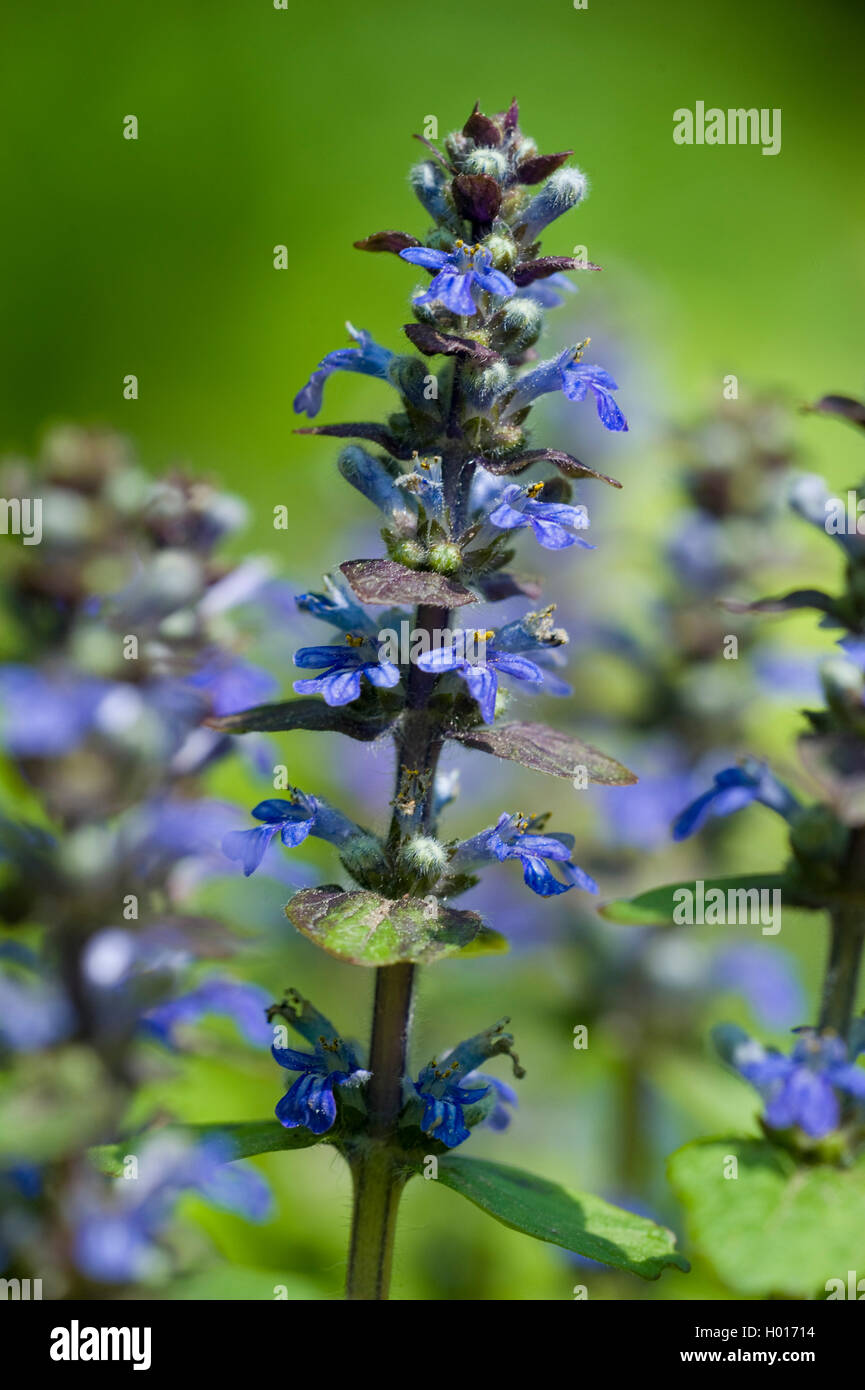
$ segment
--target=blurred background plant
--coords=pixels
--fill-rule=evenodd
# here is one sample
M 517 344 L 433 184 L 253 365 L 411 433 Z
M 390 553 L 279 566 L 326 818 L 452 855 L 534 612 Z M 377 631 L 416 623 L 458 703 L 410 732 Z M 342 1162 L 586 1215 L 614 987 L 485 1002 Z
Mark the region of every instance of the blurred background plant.
M 201 720 L 240 692 L 243 704 L 291 689 L 291 653 L 315 631 L 291 597 L 310 561 L 363 552 L 363 531 L 335 511 L 331 451 L 290 436 L 290 398 L 346 318 L 384 336 L 408 293 L 373 256 L 356 276 L 343 248 L 380 225 L 402 226 L 413 199 L 390 176 L 407 162 L 406 113 L 450 127 L 470 90 L 495 109 L 518 91 L 546 148 L 572 119 L 571 146 L 597 186 L 573 234 L 608 272 L 601 294 L 586 275 L 556 328 L 564 340 L 590 315 L 597 356 L 629 383 L 629 435 L 606 438 L 602 466 L 626 484 L 617 498 L 587 494 L 596 551 L 563 558 L 572 597 L 563 601 L 574 729 L 608 747 L 642 777 L 635 789 L 540 789 L 532 776 L 479 765 L 470 830 L 505 799 L 568 823 L 605 900 L 678 878 L 780 863 L 784 836 L 771 817 L 717 821 L 699 846 L 670 842 L 668 823 L 717 768 L 745 752 L 765 757 L 795 785 L 789 750 L 821 656 L 833 643 L 807 616 L 776 621 L 724 614 L 715 598 L 778 592 L 804 569 L 831 589 L 839 562 L 816 534 L 777 527 L 790 468 L 824 473 L 839 490 L 859 474 L 856 440 L 796 412 L 824 388 L 860 392 L 862 299 L 861 212 L 848 174 L 861 127 L 856 60 L 864 16 L 851 4 L 647 7 L 625 0 L 612 11 L 501 0 L 479 45 L 452 42 L 464 12 L 444 0 L 440 25 L 395 5 L 386 48 L 366 12 L 334 0 L 325 33 L 315 10 L 241 10 L 155 3 L 130 32 L 102 0 L 81 16 L 20 11 L 7 19 L 3 85 L 18 137 L 4 158 L 17 215 L 7 220 L 6 370 L 2 376 L 3 497 L 26 495 L 33 467 L 46 500 L 43 545 L 3 537 L 3 871 L 3 1022 L 4 1243 L 10 1268 L 52 1279 L 55 1291 L 106 1285 L 76 1246 L 74 1210 L 104 1214 L 105 1193 L 75 1157 L 117 1121 L 261 1119 L 279 1094 L 271 1060 L 223 1013 L 173 1025 L 173 1054 L 158 1014 L 147 1039 L 134 1025 L 145 1011 L 214 979 L 247 981 L 275 998 L 289 981 L 327 997 L 349 1033 L 363 1033 L 369 1005 L 349 976 L 287 928 L 283 873 L 310 882 L 326 858 L 311 847 L 309 870 L 276 852 L 248 884 L 212 850 L 289 754 L 241 741 L 230 758 Z M 688 1137 L 735 1127 L 756 1133 L 757 1099 L 709 1057 L 709 1028 L 729 1016 L 778 1042 L 812 1011 L 822 949 L 805 919 L 786 912 L 779 945 L 700 926 L 667 938 L 616 927 L 568 898 L 542 915 L 503 888 L 477 900 L 514 948 L 476 972 L 442 964 L 426 978 L 418 1011 L 418 1057 L 438 1046 L 428 1018 L 459 1037 L 519 986 L 520 1049 L 532 1082 L 512 1123 L 508 1160 L 639 1205 L 682 1228 L 661 1177 L 661 1156 Z M 339 1297 L 349 1193 L 343 1172 L 319 1150 L 254 1160 L 272 1193 L 272 1214 L 256 1224 L 181 1184 L 170 1153 L 153 1160 L 158 1200 L 120 1229 L 167 1234 L 174 1255 L 114 1269 L 180 1297 Z M 396 1260 L 394 1297 L 473 1299 L 561 1298 L 588 1276 L 592 1297 L 723 1297 L 727 1292 L 704 1267 L 645 1286 L 615 1273 L 576 1274 L 565 1258 L 463 1210 L 457 1225 L 418 1183 L 409 1188 Z M 680 148 L 671 141 L 672 111 L 700 96 L 722 105 L 783 107 L 784 151 Z M 341 745 L 341 767 L 354 775 L 352 816 L 387 801 L 393 769 L 376 749 Z M 291 734 L 291 781 L 335 794 L 338 779 L 311 735 Z M 385 400 L 378 382 L 343 375 L 339 418 L 361 419 Z M 579 456 L 581 423 L 548 404 L 548 437 Z M 24 463 L 47 420 L 98 421 L 99 429 L 52 428 L 36 465 Z M 148 634 L 135 661 L 122 655 L 132 610 Z M 512 35 L 523 27 L 537 64 L 515 60 Z M 243 493 L 249 523 L 244 531 L 224 487 Z M 149 473 L 134 465 L 116 431 L 133 437 Z M 121 137 L 126 113 L 139 115 L 138 142 Z M 251 1189 L 242 1210 L 263 1217 L 263 1197 Z M 377 99 L 358 108 L 357 70 Z M 358 139 L 376 150 L 359 179 Z M 476 1152 L 498 1156 L 495 1134 L 482 1134 Z M 183 803 L 204 798 L 209 815 L 185 816 Z M 139 376 L 138 399 L 122 398 L 127 373 Z M 722 638 L 738 635 L 739 658 L 725 659 Z M 180 1189 L 184 1221 L 163 1217 Z M 274 270 L 274 246 L 287 246 L 287 271 Z M 573 1048 L 577 1025 L 589 1026 L 589 1048 Z M 139 919 L 123 917 L 128 895 L 139 896 Z M 731 371 L 740 395 L 723 399 Z

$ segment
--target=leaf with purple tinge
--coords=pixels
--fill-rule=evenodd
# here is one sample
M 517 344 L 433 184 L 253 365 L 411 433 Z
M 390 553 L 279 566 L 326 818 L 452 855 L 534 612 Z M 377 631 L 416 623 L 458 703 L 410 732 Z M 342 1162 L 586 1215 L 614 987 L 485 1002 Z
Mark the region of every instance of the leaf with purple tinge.
M 330 706 L 320 699 L 311 697 L 263 705 L 235 714 L 207 720 L 208 726 L 224 733 L 276 732 L 296 730 L 340 733 L 360 741 L 373 741 L 389 726 L 399 709 L 399 700 L 377 690 L 369 699 L 340 707 Z
M 476 103 L 475 108 L 463 127 L 463 134 L 480 146 L 491 147 L 498 146 L 501 142 L 502 136 L 499 128 L 495 121 L 480 112 L 479 103 Z
M 573 155 L 574 151 L 570 150 L 546 155 L 539 155 L 525 159 L 516 167 L 516 182 L 529 186 L 541 183 L 565 163 L 567 159 Z
M 464 731 L 451 731 L 448 736 L 468 746 L 546 774 L 571 779 L 583 770 L 590 781 L 611 786 L 623 786 L 635 784 L 638 778 L 619 762 L 567 732 L 533 722 L 519 721 Z
M 578 269 L 600 271 L 601 267 L 594 263 L 585 261 L 579 258 L 567 256 L 548 256 L 521 263 L 513 269 L 512 278 L 515 284 L 520 287 L 525 287 L 537 280 L 546 278 L 564 271 Z
M 780 613 L 808 608 L 812 608 L 832 616 L 838 616 L 836 602 L 831 596 L 822 591 L 814 589 L 793 590 L 787 594 L 753 601 L 745 601 L 732 598 L 718 599 L 720 605 L 729 612 L 738 614 L 753 613 Z
M 408 445 L 404 445 L 384 426 L 375 422 L 359 422 L 298 428 L 292 432 L 302 435 L 318 435 L 342 438 L 352 438 L 365 439 L 379 445 L 394 457 L 405 460 L 411 457 L 412 450 Z
M 397 254 L 404 249 L 421 245 L 418 239 L 411 235 L 397 230 L 384 230 L 352 243 L 355 248 L 371 252 L 389 252 Z
M 460 174 L 454 179 L 452 187 L 455 205 L 460 216 L 476 225 L 485 226 L 492 223 L 500 208 L 502 195 L 499 183 L 494 179 L 482 174 Z
M 482 365 L 486 365 L 501 360 L 501 355 L 473 339 L 443 333 L 431 325 L 421 324 L 408 324 L 403 326 L 405 333 L 415 347 L 426 356 L 439 354 L 458 357 Z
M 536 449 L 523 454 L 497 459 L 478 456 L 475 461 L 491 473 L 498 476 L 519 474 L 538 462 L 551 462 L 566 476 L 579 477 L 592 477 L 603 481 L 616 488 L 621 488 L 622 484 L 613 477 L 591 468 L 566 452 L 550 449 Z
M 451 609 L 478 602 L 477 597 L 468 589 L 443 575 L 430 571 L 414 571 L 388 559 L 359 559 L 342 563 L 339 568 L 361 603 L 375 606 L 421 604 Z
M 828 395 L 823 397 L 811 406 L 805 407 L 808 411 L 832 415 L 845 419 L 861 428 L 865 429 L 865 403 L 855 399 L 840 395 Z

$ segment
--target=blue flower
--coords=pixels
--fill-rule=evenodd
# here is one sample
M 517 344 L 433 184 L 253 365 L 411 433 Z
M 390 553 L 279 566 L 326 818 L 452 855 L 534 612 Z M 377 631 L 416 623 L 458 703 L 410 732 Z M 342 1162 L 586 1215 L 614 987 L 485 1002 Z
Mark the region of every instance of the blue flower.
M 245 711 L 262 703 L 274 692 L 277 682 L 269 672 L 239 660 L 215 654 L 187 679 L 187 684 L 204 693 L 208 700 L 212 714 L 219 716 L 224 716 Z
M 231 1152 L 226 1141 L 216 1135 L 195 1146 L 168 1133 L 152 1139 L 140 1155 L 137 1180 L 118 1179 L 107 1191 L 85 1186 L 74 1192 L 72 1206 L 73 1246 L 76 1263 L 85 1275 L 102 1283 L 124 1283 L 141 1279 L 158 1272 L 163 1258 L 157 1242 L 182 1192 L 194 1191 L 212 1204 L 257 1222 L 267 1218 L 271 1205 L 270 1191 L 258 1172 L 229 1162 Z
M 495 1055 L 503 1053 L 511 1056 L 515 1073 L 518 1077 L 524 1074 L 515 1055 L 511 1051 L 514 1038 L 503 1030 L 509 1020 L 503 1019 L 500 1023 L 461 1043 L 438 1062 L 434 1059 L 421 1071 L 415 1084 L 415 1091 L 423 1107 L 420 1126 L 424 1133 L 452 1149 L 469 1137 L 470 1130 L 466 1122 L 465 1108 L 476 1104 L 488 1095 L 491 1087 L 495 1087 L 498 1098 L 489 1113 L 480 1119 L 479 1123 L 487 1123 L 498 1129 L 506 1127 L 509 1118 L 500 1101 L 516 1105 L 516 1094 L 506 1084 L 479 1074 L 477 1068 L 484 1061 Z M 469 1090 L 461 1083 L 480 1079 L 488 1084 Z
M 254 818 L 265 823 L 260 827 L 244 831 L 233 831 L 225 835 L 222 842 L 222 851 L 228 858 L 242 862 L 244 875 L 249 876 L 257 869 L 272 839 L 278 834 L 283 844 L 293 849 L 311 834 L 335 844 L 343 843 L 358 831 L 358 827 L 340 812 L 318 798 L 292 788 L 293 800 L 273 798 L 260 802 L 251 812 Z
M 855 1064 L 856 1052 L 849 1053 L 844 1041 L 836 1035 L 807 1028 L 797 1030 L 799 1037 L 789 1058 L 775 1049 L 767 1049 L 738 1029 L 729 1027 L 717 1030 L 716 1039 L 720 1050 L 740 1074 L 758 1090 L 766 1103 L 765 1122 L 772 1129 L 799 1128 L 812 1138 L 819 1139 L 838 1128 L 841 1121 L 843 1100 L 848 1097 L 859 1103 L 865 1102 L 865 1072 Z
M 491 860 L 503 861 L 517 859 L 523 867 L 524 882 L 537 894 L 545 897 L 561 894 L 576 886 L 593 893 L 598 893 L 598 886 L 592 878 L 571 861 L 575 838 L 567 834 L 537 834 L 544 819 L 503 813 L 496 824 L 459 846 L 452 857 L 451 866 L 460 869 Z M 566 880 L 562 883 L 552 872 L 546 860 L 557 863 Z
M 682 840 L 700 830 L 710 815 L 727 816 L 754 802 L 759 802 L 788 819 L 798 807 L 798 803 L 789 790 L 775 778 L 765 765 L 754 759 L 747 759 L 742 765 L 726 768 L 715 775 L 713 787 L 695 800 L 683 810 L 673 823 L 672 835 L 675 840 Z
M 56 982 L 40 979 L 30 982 L 3 974 L 0 978 L 0 1044 L 20 1052 L 38 1051 L 65 1040 L 73 1030 L 75 1023 L 74 1009 Z
M 293 600 L 297 607 L 315 617 L 326 621 L 345 633 L 362 631 L 366 629 L 367 620 L 364 610 L 347 588 L 339 575 L 335 578 L 330 575 L 323 575 L 324 593 L 310 592 L 294 596 Z
M 270 1042 L 272 1031 L 266 1020 L 265 1011 L 270 996 L 256 985 L 226 979 L 214 978 L 204 982 L 190 992 L 159 1004 L 148 1010 L 141 1018 L 143 1028 L 167 1047 L 175 1049 L 177 1045 L 176 1028 L 195 1023 L 207 1015 L 217 1014 L 232 1018 L 245 1038 L 254 1045 L 265 1045 Z
M 618 389 L 617 383 L 606 370 L 596 365 L 582 363 L 581 358 L 582 352 L 590 340 L 586 339 L 580 344 L 567 348 L 557 357 L 540 364 L 519 381 L 505 409 L 503 418 L 507 418 L 524 409 L 541 395 L 560 390 L 571 401 L 582 402 L 590 389 L 595 399 L 598 415 L 604 427 L 613 432 L 628 431 L 627 422 L 612 393 Z
M 89 735 L 98 722 L 100 710 L 113 691 L 123 690 L 122 686 L 72 671 L 58 670 L 50 674 L 22 665 L 6 665 L 0 668 L 0 739 L 11 755 L 21 757 L 40 757 L 63 756 L 71 751 Z
M 486 1126 L 500 1132 L 508 1128 L 511 1122 L 511 1115 L 507 1107 L 514 1109 L 518 1107 L 518 1098 L 515 1089 L 499 1078 L 486 1075 L 475 1070 L 465 1080 L 469 1082 L 485 1082 L 496 1094 L 495 1102 L 489 1113 L 481 1123 Z
M 455 315 L 469 317 L 477 313 L 477 306 L 472 292 L 474 287 L 496 296 L 510 296 L 517 293 L 517 287 L 505 274 L 493 268 L 490 252 L 480 245 L 468 246 L 458 240 L 453 251 L 449 253 L 426 247 L 411 247 L 399 252 L 400 257 L 409 262 L 437 272 L 427 291 L 415 299 L 416 304 L 441 303 Z
M 805 1002 L 793 959 L 766 943 L 746 943 L 722 948 L 710 960 L 711 984 L 715 989 L 740 991 L 756 1016 L 770 1027 L 789 1026 L 794 1018 L 801 1016 Z
M 486 641 L 493 633 L 475 633 L 481 651 L 476 660 L 470 660 L 465 656 L 466 642 L 458 640 L 417 656 L 417 666 L 427 673 L 439 675 L 454 672 L 465 682 L 472 697 L 478 704 L 483 721 L 488 724 L 494 721 L 499 672 L 530 682 L 542 682 L 545 674 L 535 663 L 516 653 L 503 651 Z M 466 634 L 454 632 L 454 639 L 465 638 Z
M 348 634 L 346 647 L 331 645 L 303 648 L 294 653 L 295 664 L 303 668 L 326 668 L 319 677 L 294 681 L 293 689 L 300 694 L 320 694 L 329 706 L 343 706 L 357 699 L 361 691 L 361 676 L 365 677 L 373 685 L 382 688 L 391 688 L 400 682 L 399 667 L 379 655 L 377 644 L 364 637 Z
M 356 372 L 387 380 L 389 364 L 395 354 L 376 344 L 369 333 L 364 330 L 357 330 L 347 322 L 348 332 L 360 346 L 331 351 L 322 360 L 306 384 L 296 396 L 293 403 L 295 412 L 314 418 L 321 409 L 325 381 L 336 371 Z
M 539 544 L 546 549 L 562 549 L 576 544 L 585 549 L 595 549 L 587 541 L 573 535 L 572 531 L 586 528 L 590 524 L 585 506 L 544 502 L 536 499 L 544 484 L 536 484 L 526 489 L 516 483 L 505 487 L 498 504 L 488 517 L 491 525 L 504 530 L 521 529 L 530 525 Z
M 282 1068 L 302 1073 L 275 1107 L 275 1116 L 285 1128 L 305 1127 L 317 1135 L 325 1133 L 333 1126 L 337 1111 L 334 1087 L 358 1087 L 368 1080 L 370 1073 L 362 1069 L 351 1046 L 339 1038 L 333 1024 L 292 990 L 280 1010 L 271 1010 L 287 1018 L 295 1029 L 313 1045 L 314 1051 L 309 1053 L 274 1045 L 271 1053 Z
M 535 281 L 529 285 L 521 288 L 520 292 L 523 297 L 528 297 L 536 301 L 544 308 L 552 308 L 560 306 L 564 301 L 566 293 L 578 293 L 578 288 L 566 276 L 560 273 L 556 273 L 543 279 Z

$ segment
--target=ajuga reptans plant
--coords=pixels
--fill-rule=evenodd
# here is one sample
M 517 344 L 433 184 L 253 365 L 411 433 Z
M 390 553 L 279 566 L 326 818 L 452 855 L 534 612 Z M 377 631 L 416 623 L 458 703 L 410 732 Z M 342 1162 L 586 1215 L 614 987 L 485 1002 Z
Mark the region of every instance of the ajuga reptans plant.
M 461 843 L 448 839 L 439 817 L 455 793 L 453 780 L 437 774 L 444 744 L 460 743 L 549 775 L 623 785 L 636 780 L 621 764 L 570 736 L 535 722 L 501 720 L 508 681 L 542 685 L 551 654 L 568 639 L 547 608 L 530 610 L 539 590 L 510 567 L 518 538 L 553 550 L 585 545 L 586 509 L 572 500 L 573 480 L 591 478 L 619 485 L 569 454 L 531 441 L 527 422 L 533 402 L 551 391 L 593 407 L 606 430 L 627 430 L 611 375 L 587 355 L 588 338 L 541 358 L 536 349 L 546 308 L 560 302 L 563 271 L 598 268 L 569 256 L 542 255 L 539 236 L 586 194 L 586 178 L 567 164 L 570 152 L 542 156 L 520 130 L 516 103 L 494 118 L 475 109 L 464 126 L 412 170 L 411 184 L 431 224 L 418 236 L 388 229 L 354 243 L 362 251 L 393 254 L 395 274 L 427 276 L 412 292 L 413 321 L 402 328 L 410 351 L 379 345 L 365 330 L 348 325 L 352 344 L 327 353 L 295 398 L 295 411 L 315 420 L 341 371 L 366 374 L 393 387 L 396 408 L 386 421 L 314 425 L 301 432 L 346 440 L 337 462 L 341 476 L 382 513 L 385 554 L 348 560 L 297 603 L 331 629 L 322 645 L 298 650 L 297 699 L 216 721 L 222 731 L 319 730 L 360 740 L 393 739 L 396 779 L 388 828 L 364 828 L 306 788 L 263 800 L 252 812 L 258 826 L 226 836 L 225 850 L 250 875 L 279 842 L 290 850 L 312 834 L 332 844 L 353 887 L 330 884 L 296 893 L 285 910 L 295 927 L 334 957 L 376 970 L 374 1017 L 368 1050 L 348 1043 L 331 1023 L 293 990 L 269 1012 L 278 1027 L 273 1056 L 294 1078 L 275 1111 L 291 1147 L 330 1141 L 351 1165 L 355 1194 L 347 1289 L 349 1298 L 376 1299 L 387 1295 L 397 1207 L 406 1180 L 430 1172 L 505 1223 L 594 1258 L 652 1278 L 667 1264 L 682 1264 L 668 1231 L 587 1195 L 576 1201 L 555 1184 L 456 1152 L 480 1122 L 501 1126 L 514 1091 L 479 1070 L 502 1056 L 522 1075 L 505 1018 L 462 1043 L 445 1036 L 435 1059 L 409 1059 L 409 1034 L 417 969 L 442 958 L 501 950 L 505 943 L 478 914 L 452 906 L 485 866 L 516 859 L 528 889 L 541 898 L 598 888 L 573 859 L 574 837 L 546 826 L 546 817 L 503 809 L 497 821 Z M 525 615 L 499 626 L 471 623 L 475 605 L 523 596 Z M 411 650 L 384 641 L 409 628 Z M 291 1048 L 289 1028 L 305 1039 L 304 1051 Z
M 784 1051 L 749 1036 L 737 1025 L 721 1024 L 713 1035 L 722 1058 L 759 1095 L 759 1137 L 740 1135 L 688 1145 L 672 1157 L 670 1170 L 675 1190 L 692 1213 L 699 1250 L 728 1285 L 742 1294 L 803 1298 L 846 1297 L 848 1272 L 862 1267 L 862 1213 L 865 1208 L 865 1072 L 858 1060 L 865 1050 L 865 1019 L 857 1010 L 865 925 L 865 546 L 858 510 L 849 506 L 847 492 L 834 499 L 821 476 L 800 474 L 790 482 L 790 501 L 794 512 L 826 534 L 844 559 L 844 581 L 838 594 L 808 587 L 756 601 L 728 600 L 725 607 L 737 614 L 783 614 L 811 608 L 821 615 L 821 626 L 837 634 L 838 651 L 820 668 L 826 706 L 803 711 L 808 726 L 798 745 L 804 791 L 790 789 L 762 759 L 750 755 L 717 773 L 711 785 L 679 813 L 672 830 L 679 841 L 698 833 L 716 817 L 770 812 L 787 823 L 790 855 L 782 870 L 672 886 L 603 909 L 615 918 L 660 926 L 687 919 L 677 914 L 702 891 L 706 923 L 730 921 L 728 904 L 735 901 L 739 925 L 754 928 L 757 901 L 772 903 L 773 942 L 781 925 L 780 909 L 813 914 L 809 921 L 829 925 L 820 1001 L 813 1018 L 796 1028 L 792 1046 Z M 842 396 L 826 396 L 813 409 L 865 428 L 865 405 Z

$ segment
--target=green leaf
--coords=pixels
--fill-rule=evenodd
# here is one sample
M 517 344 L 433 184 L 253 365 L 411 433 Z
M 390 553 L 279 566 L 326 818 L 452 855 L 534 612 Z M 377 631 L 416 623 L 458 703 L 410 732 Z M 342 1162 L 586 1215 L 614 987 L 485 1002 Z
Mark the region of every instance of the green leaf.
M 847 1279 L 848 1269 L 865 1274 L 865 1158 L 847 1170 L 823 1164 L 799 1165 L 789 1152 L 765 1140 L 736 1138 L 703 1140 L 688 1145 L 671 1155 L 668 1172 L 672 1186 L 688 1212 L 692 1241 L 727 1286 L 748 1296 L 773 1295 L 807 1299 L 825 1294 L 828 1279 Z M 736 1158 L 738 1177 L 724 1176 L 732 1170 L 730 1159 Z
M 478 955 L 507 950 L 507 944 L 502 936 L 488 927 L 477 913 L 449 908 L 431 895 L 425 899 L 408 897 L 392 900 L 366 890 L 346 892 L 334 885 L 298 891 L 285 907 L 285 913 L 294 926 L 316 944 L 339 959 L 356 964 L 376 967 L 410 961 L 428 964 L 436 960 L 457 954 Z
M 674 912 L 681 914 L 681 907 L 676 903 L 675 894 L 684 890 L 691 893 L 696 904 L 699 892 L 697 881 L 686 881 L 655 888 L 629 899 L 614 900 L 599 908 L 600 913 L 609 920 L 623 924 L 658 926 L 675 925 Z M 713 890 L 721 890 L 725 895 L 730 891 L 757 889 L 783 890 L 787 882 L 783 875 L 774 872 L 702 880 L 704 898 Z
M 340 569 L 357 597 L 363 603 L 371 605 L 425 604 L 451 609 L 478 602 L 477 597 L 463 585 L 436 572 L 412 570 L 388 559 L 360 559 L 341 563 Z
M 514 1230 L 648 1279 L 657 1278 L 665 1267 L 674 1266 L 687 1272 L 688 1262 L 675 1251 L 675 1234 L 647 1219 L 620 1209 L 593 1195 L 569 1192 L 558 1184 L 519 1169 L 486 1160 L 452 1155 L 438 1160 L 438 1180 Z
M 92 1148 L 89 1152 L 90 1161 L 106 1176 L 122 1176 L 125 1157 L 136 1152 L 136 1146 L 140 1146 L 156 1135 L 169 1134 L 193 1143 L 217 1139 L 224 1145 L 226 1163 L 264 1153 L 299 1150 L 335 1138 L 333 1129 L 320 1137 L 303 1127 L 287 1129 L 273 1119 L 254 1122 L 172 1126 L 146 1132 L 117 1143 Z
M 372 698 L 355 702 L 352 706 L 330 707 L 321 698 L 311 697 L 258 706 L 235 714 L 207 719 L 208 726 L 222 732 L 238 734 L 250 732 L 273 732 L 297 730 L 328 732 L 338 732 L 360 741 L 373 741 L 388 727 L 398 710 L 400 701 L 392 699 L 382 699 L 376 691 Z
M 538 723 L 519 721 L 449 733 L 450 737 L 468 746 L 517 763 L 533 770 L 572 780 L 583 770 L 590 781 L 607 785 L 628 785 L 636 783 L 637 777 L 617 761 L 570 734 Z

